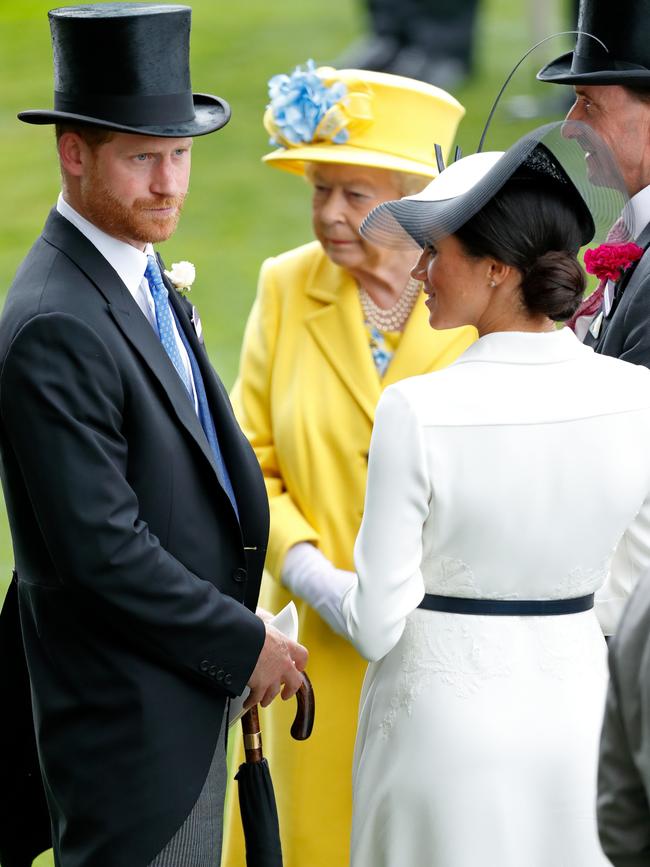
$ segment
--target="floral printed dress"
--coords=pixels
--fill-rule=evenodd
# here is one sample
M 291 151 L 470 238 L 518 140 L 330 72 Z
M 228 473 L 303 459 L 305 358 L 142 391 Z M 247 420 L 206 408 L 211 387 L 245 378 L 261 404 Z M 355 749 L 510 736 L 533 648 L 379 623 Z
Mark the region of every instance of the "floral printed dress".
M 366 329 L 368 333 L 369 343 L 371 354 L 380 379 L 383 379 L 399 343 L 401 332 L 383 331 L 365 321 Z

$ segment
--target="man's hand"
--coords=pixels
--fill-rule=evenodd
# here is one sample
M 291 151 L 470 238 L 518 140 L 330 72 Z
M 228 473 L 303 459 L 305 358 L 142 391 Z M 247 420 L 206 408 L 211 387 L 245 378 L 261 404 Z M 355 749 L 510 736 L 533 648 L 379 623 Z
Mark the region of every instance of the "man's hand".
M 306 648 L 299 644 L 290 640 L 270 624 L 266 623 L 266 638 L 261 652 L 248 684 L 251 691 L 244 705 L 245 710 L 257 703 L 266 708 L 279 692 L 283 700 L 291 698 L 298 690 L 302 683 L 301 671 L 305 668 L 308 656 Z

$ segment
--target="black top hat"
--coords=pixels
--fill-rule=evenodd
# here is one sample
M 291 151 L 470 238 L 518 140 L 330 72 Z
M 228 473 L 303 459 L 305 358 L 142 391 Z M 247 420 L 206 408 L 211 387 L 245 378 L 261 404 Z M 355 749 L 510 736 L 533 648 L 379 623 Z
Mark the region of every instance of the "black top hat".
M 565 84 L 650 86 L 650 0 L 581 0 L 578 25 L 579 33 L 574 51 L 563 55 L 542 68 L 536 77 L 542 81 Z M 607 50 L 595 39 L 586 34 L 591 34 L 603 42 Z
M 18 113 L 19 120 L 35 124 L 72 122 L 90 124 L 119 131 L 166 137 L 198 136 L 221 129 L 230 119 L 230 107 L 226 101 L 211 94 L 192 94 L 189 67 L 189 42 L 191 10 L 188 6 L 133 3 L 99 4 L 58 8 L 49 12 L 54 61 L 54 110 L 32 110 Z

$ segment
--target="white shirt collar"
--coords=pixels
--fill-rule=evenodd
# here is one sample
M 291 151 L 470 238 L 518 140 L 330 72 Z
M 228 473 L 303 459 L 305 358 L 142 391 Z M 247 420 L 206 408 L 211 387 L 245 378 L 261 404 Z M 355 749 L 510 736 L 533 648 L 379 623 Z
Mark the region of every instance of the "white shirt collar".
M 81 215 L 66 202 L 60 193 L 57 202 L 57 211 L 77 228 L 97 249 L 115 270 L 130 292 L 135 297 L 143 277 L 147 263 L 147 255 L 153 255 L 154 251 L 152 245 L 148 243 L 143 253 L 131 245 L 107 234 Z
M 646 186 L 631 198 L 630 202 L 634 216 L 634 237 L 636 240 L 650 223 L 650 186 Z

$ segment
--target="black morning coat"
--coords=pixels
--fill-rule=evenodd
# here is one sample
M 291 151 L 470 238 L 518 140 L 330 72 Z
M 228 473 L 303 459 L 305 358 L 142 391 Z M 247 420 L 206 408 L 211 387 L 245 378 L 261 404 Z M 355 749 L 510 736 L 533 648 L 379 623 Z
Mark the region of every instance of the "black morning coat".
M 200 793 L 214 752 L 227 698 L 243 692 L 266 637 L 263 623 L 254 615 L 268 536 L 268 500 L 256 457 L 235 421 L 225 389 L 211 367 L 191 321 L 191 305 L 170 288 L 170 302 L 200 365 L 221 448 L 236 496 L 239 520 L 219 480 L 213 457 L 192 403 L 155 333 L 113 268 L 72 224 L 52 210 L 43 232 L 16 274 L 0 322 L 0 446 L 3 484 L 14 549 L 17 579 L 7 597 L 2 620 L 2 724 L 0 857 L 4 867 L 29 865 L 44 834 L 37 779 L 29 775 L 30 728 L 20 704 L 22 654 L 14 609 L 17 596 L 33 700 L 33 716 L 57 862 L 67 867 L 145 867 L 180 826 Z
M 590 331 L 584 339 L 585 344 L 593 347 L 596 352 L 646 366 L 650 368 L 650 248 L 650 226 L 646 226 L 637 241 L 638 245 L 644 248 L 644 254 L 640 260 L 626 271 L 617 285 L 613 304 L 608 316 L 603 318 L 597 338 Z

